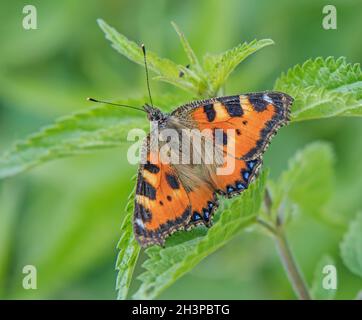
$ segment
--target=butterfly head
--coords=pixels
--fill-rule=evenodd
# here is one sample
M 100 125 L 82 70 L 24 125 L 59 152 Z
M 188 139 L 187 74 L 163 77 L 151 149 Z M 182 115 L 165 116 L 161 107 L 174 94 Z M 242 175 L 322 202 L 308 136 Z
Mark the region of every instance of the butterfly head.
M 157 108 L 147 104 L 146 103 L 143 107 L 144 109 L 147 113 L 147 117 L 149 121 L 153 121 L 162 122 L 166 119 L 166 115 L 160 110 Z

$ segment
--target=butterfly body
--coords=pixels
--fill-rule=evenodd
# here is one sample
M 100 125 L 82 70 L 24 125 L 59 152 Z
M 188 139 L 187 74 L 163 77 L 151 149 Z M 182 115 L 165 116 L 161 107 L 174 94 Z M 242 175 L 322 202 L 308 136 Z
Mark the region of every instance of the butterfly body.
M 187 230 L 195 226 L 202 224 L 208 227 L 212 225 L 212 216 L 218 206 L 217 196 L 233 197 L 244 191 L 255 177 L 262 164 L 262 156 L 269 144 L 272 137 L 280 127 L 286 124 L 289 119 L 290 106 L 293 100 L 289 95 L 277 92 L 260 92 L 195 101 L 177 108 L 172 112 L 167 114 L 152 106 L 145 106 L 149 119 L 155 126 L 145 140 L 143 148 L 144 160 L 139 169 L 136 190 L 134 220 L 134 230 L 136 238 L 142 246 L 156 244 L 163 245 L 166 237 L 178 230 Z M 169 146 L 166 153 L 169 161 L 164 161 L 162 150 Z M 231 163 L 231 169 L 227 167 Z

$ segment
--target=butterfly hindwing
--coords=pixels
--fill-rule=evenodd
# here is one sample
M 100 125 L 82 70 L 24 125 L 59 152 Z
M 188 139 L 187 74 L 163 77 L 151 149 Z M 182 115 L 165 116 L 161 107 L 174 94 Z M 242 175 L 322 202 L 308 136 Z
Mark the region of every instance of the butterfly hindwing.
M 253 180 L 258 173 L 262 163 L 261 157 L 251 160 L 246 161 L 242 159 L 231 159 L 231 155 L 225 155 L 228 159 L 225 161 L 234 161 L 234 169 L 227 175 L 219 175 L 215 174 L 212 178 L 215 186 L 218 193 L 229 198 L 239 194 L 245 190 Z
M 185 188 L 179 176 L 177 171 L 172 165 L 159 162 L 155 164 L 150 162 L 150 154 L 148 154 L 146 164 L 141 165 L 139 170 L 136 188 L 134 218 L 134 230 L 136 238 L 142 246 L 147 246 L 153 244 L 163 245 L 166 237 L 174 232 L 178 230 L 189 229 L 195 225 L 204 224 L 208 227 L 211 223 L 211 218 L 218 205 L 215 193 L 212 188 L 202 185 L 196 189 Z M 154 158 L 159 159 L 158 155 Z
M 183 228 L 191 216 L 191 209 L 189 205 L 188 195 L 185 190 L 172 167 L 159 161 L 156 163 L 151 163 L 151 157 L 149 152 L 146 163 L 141 165 L 139 171 L 137 180 L 135 200 L 134 229 L 136 237 L 143 246 L 154 244 L 159 244 L 163 245 L 165 237 L 175 231 Z
M 214 213 L 218 207 L 218 201 L 214 190 L 210 188 L 208 184 L 204 183 L 199 185 L 198 187 L 193 190 L 188 192 L 192 210 L 192 214 L 191 219 L 185 229 L 189 229 L 194 226 L 201 224 L 203 224 L 208 227 L 212 225 L 212 217 Z

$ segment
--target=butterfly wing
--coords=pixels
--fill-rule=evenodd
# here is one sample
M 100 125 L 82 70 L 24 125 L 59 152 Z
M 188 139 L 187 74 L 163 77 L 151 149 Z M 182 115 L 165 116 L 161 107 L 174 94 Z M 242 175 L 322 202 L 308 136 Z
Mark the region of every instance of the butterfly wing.
M 134 219 L 134 230 L 136 238 L 141 245 L 144 246 L 155 244 L 163 245 L 166 237 L 174 232 L 178 230 L 188 229 L 193 226 L 202 223 L 207 224 L 211 222 L 211 216 L 213 212 L 217 207 L 217 201 L 213 189 L 205 185 L 196 191 L 185 187 L 178 175 L 177 170 L 170 164 L 165 164 L 158 160 L 156 165 L 150 162 L 151 156 L 148 150 L 147 163 L 140 166 L 137 180 L 135 200 Z M 157 153 L 153 159 L 160 159 Z
M 278 92 L 262 92 L 215 98 L 195 102 L 180 107 L 173 112 L 172 115 L 183 120 L 185 123 L 189 122 L 191 126 L 196 127 L 200 130 L 209 129 L 213 130 L 218 129 L 223 130 L 224 134 L 223 140 L 224 162 L 226 167 L 229 160 L 235 160 L 235 166 L 232 172 L 227 175 L 220 175 L 214 174 L 211 178 L 217 192 L 228 197 L 238 194 L 246 188 L 255 176 L 262 163 L 262 156 L 270 142 L 271 138 L 275 135 L 279 128 L 287 123 L 289 119 L 290 109 L 293 100 L 289 95 Z M 227 147 L 232 144 L 236 146 L 233 154 L 227 153 Z M 231 136 L 226 134 L 228 129 L 232 129 L 235 133 Z
M 195 102 L 177 108 L 172 114 L 177 117 L 186 118 L 190 121 L 196 123 L 199 130 L 208 129 L 234 129 L 236 133 L 235 141 L 237 148 L 236 157 L 247 159 L 252 159 L 263 153 L 271 138 L 281 126 L 285 125 L 289 121 L 290 107 L 294 99 L 286 94 L 278 92 L 261 92 L 259 93 L 253 93 L 209 99 Z

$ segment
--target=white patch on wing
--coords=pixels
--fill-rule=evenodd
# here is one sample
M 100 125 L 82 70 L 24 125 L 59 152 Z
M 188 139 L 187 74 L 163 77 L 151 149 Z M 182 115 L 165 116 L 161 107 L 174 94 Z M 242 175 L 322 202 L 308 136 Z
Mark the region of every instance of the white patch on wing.
M 144 225 L 141 219 L 137 218 L 136 220 L 135 218 L 135 222 L 140 228 L 144 229 Z
M 273 104 L 273 100 L 267 95 L 269 94 L 263 94 L 263 99 L 268 102 L 268 103 Z

